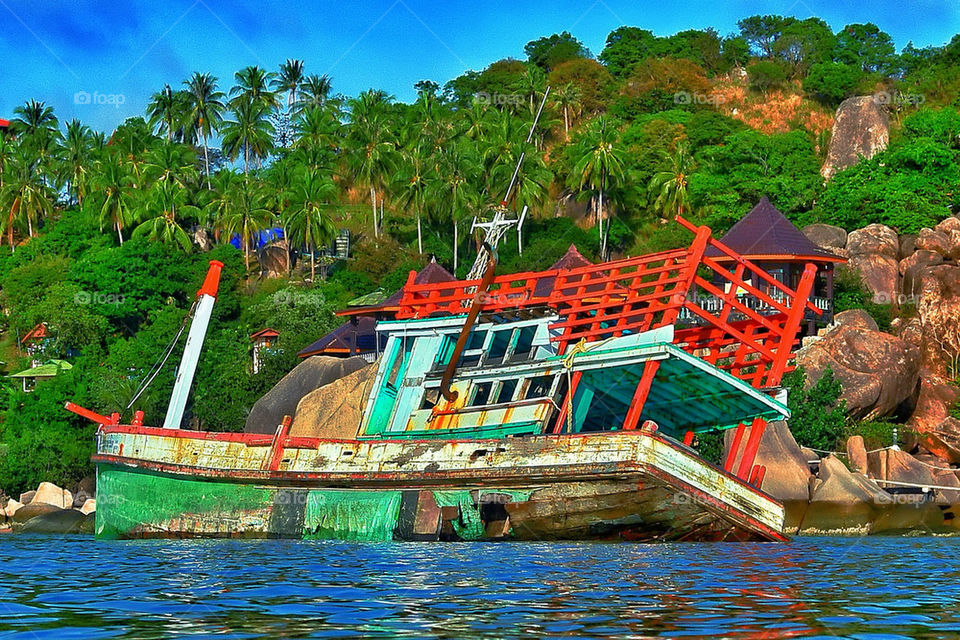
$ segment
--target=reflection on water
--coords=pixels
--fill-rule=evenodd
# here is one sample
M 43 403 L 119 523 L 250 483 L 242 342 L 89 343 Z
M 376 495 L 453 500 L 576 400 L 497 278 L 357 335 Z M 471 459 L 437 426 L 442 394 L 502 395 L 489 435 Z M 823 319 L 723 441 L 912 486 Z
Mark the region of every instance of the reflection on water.
M 0 539 L 0 637 L 80 638 L 119 637 L 152 638 L 183 634 L 248 638 L 270 636 L 474 637 L 479 636 L 533 638 L 548 635 L 606 638 L 644 637 L 735 638 L 831 637 L 960 637 L 960 540 L 929 538 L 802 539 L 786 544 L 620 544 L 492 543 L 374 544 L 327 542 L 172 541 L 98 542 L 86 537 L 52 538 L 7 535 Z

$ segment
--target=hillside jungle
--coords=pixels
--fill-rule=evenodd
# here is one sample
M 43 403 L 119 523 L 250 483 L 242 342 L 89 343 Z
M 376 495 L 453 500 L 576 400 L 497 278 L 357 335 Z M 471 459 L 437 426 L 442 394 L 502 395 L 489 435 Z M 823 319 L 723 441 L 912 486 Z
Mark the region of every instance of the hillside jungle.
M 188 414 L 192 427 L 237 431 L 254 401 L 297 363 L 297 351 L 340 324 L 333 312 L 379 287 L 391 292 L 431 257 L 463 277 L 477 252 L 470 221 L 499 202 L 523 153 L 511 210 L 529 209 L 520 256 L 513 233 L 501 244 L 499 272 L 549 267 L 573 242 L 591 260 L 684 245 L 690 238 L 671 220 L 677 213 L 722 232 L 766 195 L 797 225 L 824 221 L 850 229 L 878 221 L 906 234 L 952 215 L 960 197 L 960 35 L 943 47 L 896 49 L 889 35 L 873 24 L 852 24 L 835 33 L 821 20 L 755 16 L 741 20 L 738 33 L 690 30 L 663 38 L 635 26 L 611 31 L 601 52 L 590 52 L 569 32 L 531 40 L 515 58 L 497 61 L 445 83 L 421 80 L 414 104 L 405 104 L 374 88 L 353 98 L 337 94 L 335 79 L 311 74 L 309 61 L 288 60 L 277 69 L 245 67 L 226 79 L 199 72 L 177 84 L 157 88 L 147 112 L 108 132 L 93 131 L 80 121 L 61 122 L 51 106 L 29 98 L 11 114 L 8 135 L 0 137 L 0 291 L 3 307 L 0 359 L 7 375 L 30 367 L 18 339 L 44 321 L 52 334 L 40 359 L 67 359 L 74 367 L 24 394 L 18 379 L 0 378 L 0 476 L 7 491 L 19 491 L 45 480 L 65 485 L 89 473 L 94 427 L 61 409 L 65 399 L 129 419 L 131 400 L 182 325 L 210 258 L 227 264 Z M 820 175 L 836 106 L 849 96 L 874 94 L 890 111 L 892 132 L 889 149 L 825 182 Z M 797 402 L 810 401 L 793 430 L 809 430 L 822 442 L 837 441 L 852 428 L 831 405 L 839 390 L 828 378 L 813 393 L 797 393 Z M 290 239 L 294 265 L 278 277 L 262 278 L 254 248 L 262 231 L 277 228 Z M 173 383 L 173 358 L 136 402 L 149 423 L 159 424 Z M 840 277 L 838 309 L 863 306 L 888 324 L 891 310 L 871 304 L 856 277 Z M 253 376 L 250 334 L 267 326 L 280 331 L 280 347 Z M 350 259 L 333 260 L 326 249 L 342 228 L 351 233 Z M 524 142 L 547 86 L 546 105 L 530 144 Z

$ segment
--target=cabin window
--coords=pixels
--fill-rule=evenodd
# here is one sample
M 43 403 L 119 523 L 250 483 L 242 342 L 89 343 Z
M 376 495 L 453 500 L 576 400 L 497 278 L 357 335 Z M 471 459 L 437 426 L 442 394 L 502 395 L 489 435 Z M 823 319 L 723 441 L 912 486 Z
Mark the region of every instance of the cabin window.
M 408 359 L 412 346 L 413 340 L 401 342 L 393 361 L 391 367 L 387 380 L 387 384 L 395 389 L 398 388 L 398 380 L 401 376 L 402 372 L 405 368 L 405 364 Z
M 487 330 L 481 331 L 472 331 L 468 339 L 462 355 L 457 366 L 465 368 L 475 367 L 479 366 L 483 351 L 483 347 L 487 336 Z
M 489 404 L 489 398 L 493 382 L 484 382 L 474 385 L 475 392 L 472 400 L 469 406 L 479 406 Z
M 495 403 L 506 403 L 512 401 L 517 385 L 517 379 L 510 379 L 500 383 L 500 385 Z
M 420 407 L 421 410 L 429 410 L 434 408 L 440 398 L 439 388 L 429 388 L 425 390 Z
M 506 354 L 513 331 L 511 330 L 503 330 L 501 331 L 495 331 L 491 343 L 486 362 L 491 363 L 500 363 Z
M 529 380 L 525 395 L 525 399 L 537 398 L 541 398 L 548 395 L 553 381 L 553 376 L 539 376 Z
M 513 356 L 514 359 L 519 360 L 528 358 L 531 352 L 533 343 L 537 328 L 535 325 L 522 327 L 518 330 L 518 334 Z
M 487 333 L 485 329 L 481 331 L 471 331 L 465 348 L 468 350 L 482 349 L 486 340 Z

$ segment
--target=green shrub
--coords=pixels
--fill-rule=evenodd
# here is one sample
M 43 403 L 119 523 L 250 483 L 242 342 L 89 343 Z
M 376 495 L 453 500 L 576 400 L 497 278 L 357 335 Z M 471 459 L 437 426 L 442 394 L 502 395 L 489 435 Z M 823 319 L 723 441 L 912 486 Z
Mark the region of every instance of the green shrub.
M 845 401 L 841 399 L 842 385 L 834 376 L 832 370 L 828 368 L 816 383 L 806 389 L 807 380 L 805 371 L 800 367 L 784 376 L 783 385 L 788 391 L 788 407 L 792 414 L 788 425 L 799 445 L 818 450 L 834 451 L 844 443 L 846 431 Z

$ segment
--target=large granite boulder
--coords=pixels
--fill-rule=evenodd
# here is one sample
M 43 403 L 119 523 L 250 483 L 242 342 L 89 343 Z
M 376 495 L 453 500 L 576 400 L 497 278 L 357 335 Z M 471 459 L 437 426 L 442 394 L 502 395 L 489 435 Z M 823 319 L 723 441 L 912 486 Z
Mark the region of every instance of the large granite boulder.
M 335 439 L 349 439 L 356 438 L 363 416 L 363 410 L 376 376 L 377 365 L 367 365 L 306 395 L 298 404 L 290 432 L 291 436 L 319 437 Z
M 917 250 L 924 250 L 946 257 L 950 255 L 951 243 L 950 236 L 946 233 L 936 229 L 924 228 L 918 233 L 915 243 Z
M 826 160 L 821 170 L 822 177 L 829 179 L 837 172 L 856 164 L 863 158 L 869 159 L 887 147 L 889 140 L 889 119 L 886 111 L 875 96 L 860 96 L 845 99 L 837 109 Z
M 799 529 L 800 533 L 811 534 L 826 534 L 830 533 L 861 534 L 869 533 L 872 524 L 878 516 L 888 498 L 888 494 L 861 474 L 851 472 L 840 460 L 831 454 L 821 460 L 817 477 L 811 485 L 810 503 Z
M 86 514 L 76 510 L 69 509 L 41 514 L 23 523 L 19 530 L 23 533 L 66 534 L 94 533 L 95 516 Z
M 281 239 L 272 242 L 261 247 L 257 252 L 257 258 L 260 269 L 260 276 L 263 278 L 272 278 L 284 276 L 289 272 L 291 265 L 290 253 L 288 244 L 286 240 Z
M 907 427 L 917 435 L 907 439 L 908 446 L 919 445 L 939 458 L 950 463 L 960 464 L 960 422 L 951 416 L 951 409 L 960 399 L 960 390 L 948 380 L 925 371 L 921 378 L 919 392 L 915 408 L 907 423 Z
M 294 416 L 300 401 L 307 395 L 323 386 L 352 373 L 369 364 L 361 357 L 340 358 L 325 356 L 314 356 L 304 360 L 255 403 L 246 421 L 244 431 L 250 433 L 273 434 L 285 416 Z
M 848 438 L 846 445 L 847 459 L 851 470 L 858 473 L 865 474 L 868 472 L 868 456 L 863 437 L 859 435 L 855 435 Z
M 899 238 L 894 230 L 882 224 L 872 224 L 848 234 L 846 248 L 849 258 L 848 267 L 858 272 L 865 286 L 873 295 L 874 302 L 881 304 L 892 304 L 896 302 L 899 289 L 899 268 L 898 259 L 900 252 Z
M 879 331 L 876 321 L 866 310 L 860 309 L 851 309 L 835 314 L 833 321 L 833 325 L 858 328 L 870 331 Z
M 846 402 L 848 415 L 856 419 L 872 419 L 892 414 L 900 405 L 915 394 L 919 376 L 920 354 L 917 347 L 900 338 L 855 324 L 831 325 L 820 339 L 806 345 L 797 352 L 797 364 L 806 370 L 808 384 L 813 385 L 829 367 L 842 386 L 842 397 Z
M 898 267 L 901 278 L 900 289 L 907 300 L 914 301 L 921 291 L 922 281 L 922 275 L 928 267 L 934 266 L 942 263 L 944 259 L 941 254 L 927 249 L 918 249 L 908 257 L 900 261 Z
M 767 425 L 761 440 L 754 464 L 766 466 L 766 472 L 760 488 L 783 504 L 785 509 L 785 530 L 796 532 L 802 520 L 809 498 L 809 486 L 812 479 L 808 461 L 816 458 L 815 454 L 805 454 L 797 444 L 785 421 L 774 421 Z M 742 437 L 740 448 L 735 458 L 733 469 L 738 468 L 743 447 L 749 437 L 751 427 L 747 426 Z M 735 430 L 725 431 L 724 446 L 724 461 L 729 455 Z
M 847 233 L 843 228 L 828 224 L 816 223 L 805 226 L 801 231 L 804 235 L 816 245 L 823 249 L 834 252 L 845 249 L 847 241 Z
M 34 504 L 47 504 L 55 506 L 62 509 L 73 507 L 73 497 L 71 493 L 49 482 L 42 482 L 38 487 L 31 503 Z

